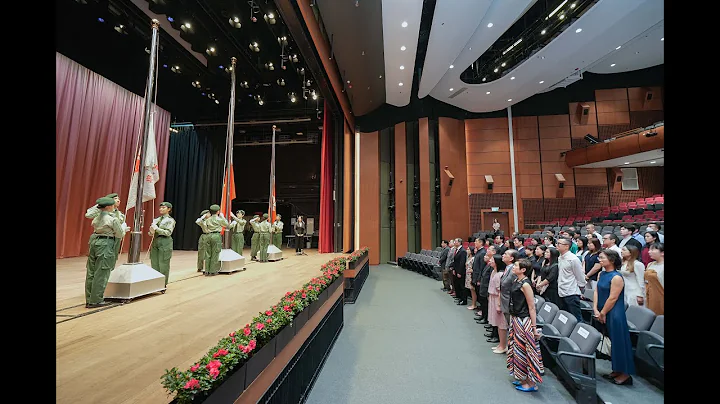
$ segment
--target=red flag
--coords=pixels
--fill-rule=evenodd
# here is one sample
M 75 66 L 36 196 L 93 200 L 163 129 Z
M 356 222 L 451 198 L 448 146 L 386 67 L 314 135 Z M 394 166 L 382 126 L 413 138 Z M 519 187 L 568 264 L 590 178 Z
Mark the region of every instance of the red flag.
M 269 212 L 268 212 L 270 223 L 274 224 L 276 220 L 276 204 L 275 181 L 275 126 L 273 126 L 272 143 L 271 163 L 270 180 Z
M 230 220 L 230 215 L 232 204 L 226 200 L 227 192 L 227 188 L 228 182 L 226 173 L 223 183 L 221 203 L 220 205 L 221 209 L 220 210 L 228 221 Z M 230 189 L 230 202 L 236 198 L 235 184 L 234 179 L 234 170 L 232 166 L 230 168 L 230 179 L 229 183 Z M 224 234 L 224 227 L 221 231 L 221 234 Z

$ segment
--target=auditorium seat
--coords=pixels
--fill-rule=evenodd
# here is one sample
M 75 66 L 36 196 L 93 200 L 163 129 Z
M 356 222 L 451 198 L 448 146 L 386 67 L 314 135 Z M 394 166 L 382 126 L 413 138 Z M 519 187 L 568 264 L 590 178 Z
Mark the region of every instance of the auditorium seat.
M 550 323 L 554 320 L 559 310 L 558 306 L 551 302 L 546 301 L 543 305 L 540 311 L 536 311 L 536 325 L 542 325 Z
M 650 329 L 656 316 L 652 310 L 642 306 L 629 306 L 626 310 L 626 316 L 628 325 L 631 332 L 645 331 Z
M 535 294 L 534 298 L 536 313 L 536 314 L 539 313 L 542 308 L 545 302 L 545 300 L 542 296 L 536 295 Z
M 638 373 L 642 376 L 649 376 L 659 381 L 664 385 L 664 314 L 656 317 L 650 330 L 644 331 L 640 331 L 635 352 L 635 363 Z
M 568 337 L 578 322 L 574 315 L 564 310 L 559 310 L 553 322 L 549 324 L 545 324 L 542 328 L 542 335 L 549 335 L 559 337 Z

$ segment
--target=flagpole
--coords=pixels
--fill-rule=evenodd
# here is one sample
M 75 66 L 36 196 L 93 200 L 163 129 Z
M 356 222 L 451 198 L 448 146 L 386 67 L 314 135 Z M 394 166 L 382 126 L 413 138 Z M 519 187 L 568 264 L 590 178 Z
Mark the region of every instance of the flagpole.
M 269 211 L 268 214 L 272 225 L 275 219 L 273 212 L 273 207 L 275 195 L 275 145 L 276 125 L 272 125 L 272 143 L 271 162 L 270 185 Z
M 234 124 L 235 98 L 236 77 L 235 70 L 237 58 L 231 57 L 231 84 L 229 109 L 227 129 L 226 148 L 225 196 L 226 201 L 224 214 L 226 219 L 230 220 L 231 216 L 232 206 L 230 198 L 231 194 L 231 186 L 230 181 L 235 179 L 230 176 L 233 165 L 233 146 Z M 232 231 L 227 227 L 224 233 L 223 246 L 226 249 L 231 249 Z
M 155 76 L 157 60 L 157 50 L 159 38 L 159 21 L 153 18 L 152 23 L 152 33 L 149 70 L 146 87 L 147 89 L 146 97 L 144 101 L 144 120 L 143 137 L 140 152 L 141 171 L 138 175 L 135 204 L 134 221 L 130 242 L 130 249 L 128 255 L 128 264 L 140 263 L 140 255 L 142 243 L 142 221 L 143 211 L 141 207 L 145 180 L 144 176 L 145 172 L 144 168 L 147 148 L 148 136 L 150 128 L 150 112 L 152 101 L 151 99 L 155 82 Z

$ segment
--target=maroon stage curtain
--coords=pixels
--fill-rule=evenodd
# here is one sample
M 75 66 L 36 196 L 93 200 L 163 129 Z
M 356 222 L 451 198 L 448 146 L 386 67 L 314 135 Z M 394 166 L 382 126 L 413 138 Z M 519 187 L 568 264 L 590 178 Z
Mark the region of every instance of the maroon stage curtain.
M 125 89 L 80 65 L 63 55 L 56 53 L 56 258 L 86 255 L 88 251 L 88 239 L 93 230 L 89 219 L 84 218 L 85 210 L 94 204 L 96 199 L 114 192 L 118 193 L 122 201 L 120 208 L 124 211 L 130 185 L 139 127 L 143 118 L 143 98 Z M 142 204 L 145 210 L 143 248 L 148 249 L 150 238 L 145 236 L 164 196 L 169 139 L 170 113 L 158 107 L 155 116 L 155 129 L 160 179 L 155 185 L 157 198 Z M 133 226 L 134 209 L 128 212 L 127 225 Z M 128 233 L 123 244 L 123 250 L 127 251 L 130 237 Z M 125 262 L 126 258 L 121 256 L 118 261 Z
M 318 249 L 320 253 L 329 253 L 334 252 L 334 230 L 333 232 L 334 216 L 333 185 L 333 163 L 332 142 L 333 132 L 331 127 L 332 123 L 327 103 L 325 101 L 321 153 L 320 205 L 319 230 L 319 238 Z

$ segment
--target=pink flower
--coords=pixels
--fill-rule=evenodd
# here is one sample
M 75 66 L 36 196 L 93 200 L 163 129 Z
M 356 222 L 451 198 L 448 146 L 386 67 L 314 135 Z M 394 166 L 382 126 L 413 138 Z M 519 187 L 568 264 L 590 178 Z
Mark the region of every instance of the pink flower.
M 235 331 L 231 332 L 229 335 L 230 337 L 234 337 L 236 335 Z
M 305 293 L 304 293 L 300 296 L 304 299 L 307 297 Z
M 264 328 L 264 324 L 260 323 L 259 322 L 256 326 L 257 331 L 258 330 L 262 330 Z
M 197 388 L 198 386 L 199 388 L 199 381 L 197 380 L 198 379 L 192 378 L 185 384 L 184 389 L 188 389 L 188 390 Z
M 285 296 L 288 296 L 292 293 L 288 291 L 289 292 L 286 292 Z
M 212 360 L 206 365 L 206 369 L 208 369 L 209 370 L 214 368 L 215 369 L 219 368 L 222 364 L 219 360 Z
M 284 305 L 286 306 L 283 306 L 283 310 L 286 311 L 291 311 L 290 307 L 288 305 Z
M 265 321 L 268 323 L 272 323 L 272 318 L 269 318 Z
M 217 378 L 219 374 L 219 370 L 217 368 L 213 368 L 209 370 L 209 373 L 212 378 L 215 379 Z
M 197 369 L 198 369 L 200 365 L 198 364 L 193 365 L 190 369 L 193 372 L 197 371 Z
M 236 338 L 234 337 L 232 337 L 232 343 L 235 343 L 236 342 Z
M 219 349 L 214 355 L 213 353 L 213 358 L 217 358 L 221 356 L 224 356 L 228 354 L 228 351 L 224 349 Z
M 248 327 L 244 328 L 243 332 L 245 336 L 249 336 L 251 333 L 251 332 L 250 328 L 246 328 Z
M 251 350 L 255 348 L 256 346 L 256 340 L 250 340 L 248 346 Z
M 271 311 L 266 311 L 265 314 L 269 316 L 270 316 L 274 313 Z

